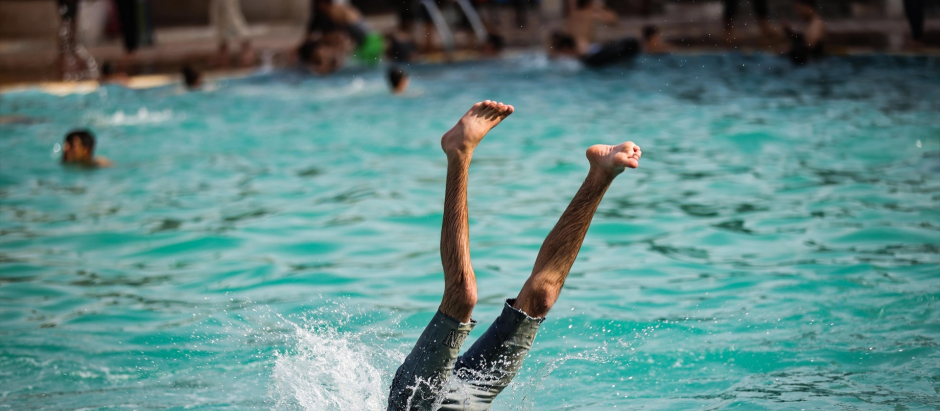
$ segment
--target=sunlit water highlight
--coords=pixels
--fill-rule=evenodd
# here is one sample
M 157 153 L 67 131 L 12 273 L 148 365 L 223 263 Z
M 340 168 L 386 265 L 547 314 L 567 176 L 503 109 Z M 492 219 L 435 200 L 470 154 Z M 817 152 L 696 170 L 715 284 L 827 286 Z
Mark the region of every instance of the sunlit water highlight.
M 323 79 L 281 72 L 219 82 L 213 91 L 184 94 L 175 86 L 135 92 L 115 87 L 59 98 L 28 90 L 0 96 L 1 113 L 31 120 L 0 127 L 0 406 L 9 409 L 382 409 L 392 375 L 438 306 L 442 285 L 438 246 L 445 167 L 438 138 L 473 102 L 489 98 L 513 103 L 518 111 L 477 149 L 470 180 L 471 239 L 480 292 L 475 339 L 523 284 L 539 246 L 587 172 L 582 150 L 593 143 L 634 140 L 644 148 L 643 166 L 620 177 L 601 206 L 575 267 L 518 378 L 493 405 L 496 410 L 607 409 L 752 409 L 931 410 L 940 407 L 940 60 L 925 58 L 834 58 L 803 70 L 771 57 L 721 56 L 642 58 L 632 65 L 592 72 L 528 55 L 511 61 L 412 69 L 415 97 L 389 97 L 380 72 L 349 73 Z M 54 147 L 74 126 L 90 126 L 99 135 L 99 153 L 115 160 L 116 168 L 92 171 L 60 167 Z

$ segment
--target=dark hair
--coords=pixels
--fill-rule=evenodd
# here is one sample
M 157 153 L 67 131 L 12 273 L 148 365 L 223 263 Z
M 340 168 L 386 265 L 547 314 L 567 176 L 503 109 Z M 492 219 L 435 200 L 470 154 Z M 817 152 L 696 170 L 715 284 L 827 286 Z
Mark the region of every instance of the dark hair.
M 795 0 L 796 3 L 805 5 L 813 9 L 817 9 L 817 4 L 816 0 Z
M 114 73 L 114 69 L 113 64 L 109 61 L 107 61 L 102 64 L 101 69 L 101 74 L 104 76 L 109 76 L 113 74 Z
M 388 79 L 391 84 L 392 88 L 397 88 L 405 78 L 409 76 L 401 68 L 397 67 L 391 67 L 388 72 Z
M 198 87 L 198 83 L 202 74 L 192 67 L 187 65 L 182 68 L 182 72 L 184 79 L 187 88 L 191 88 Z
M 488 34 L 486 43 L 491 46 L 496 52 L 502 51 L 505 47 L 505 39 L 502 35 L 494 34 Z
M 647 25 L 643 27 L 642 32 L 644 40 L 648 40 L 655 35 L 659 33 L 659 30 L 657 26 L 653 25 Z
M 401 9 L 398 14 L 398 23 L 397 27 L 401 30 L 410 30 L 414 25 L 415 21 L 415 17 L 414 12 L 409 9 Z
M 319 46 L 319 42 L 314 40 L 307 40 L 299 47 L 297 52 L 299 58 L 302 63 L 311 63 L 315 52 Z
M 92 153 L 93 153 L 95 145 L 95 138 L 91 131 L 86 129 L 76 129 L 71 131 L 65 136 L 64 141 L 70 144 L 77 140 Z
M 577 9 L 583 9 L 589 6 L 593 3 L 593 0 L 577 0 L 576 5 Z
M 554 49 L 563 51 L 566 50 L 571 50 L 576 48 L 576 43 L 574 38 L 566 33 L 559 31 L 554 31 L 551 36 L 551 44 Z

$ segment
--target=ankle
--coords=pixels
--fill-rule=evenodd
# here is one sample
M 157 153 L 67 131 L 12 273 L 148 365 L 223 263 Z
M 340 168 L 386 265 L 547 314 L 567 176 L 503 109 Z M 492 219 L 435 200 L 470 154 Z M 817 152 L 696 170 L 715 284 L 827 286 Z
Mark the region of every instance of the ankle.
M 619 172 L 599 167 L 592 164 L 589 171 L 588 175 L 587 180 L 593 183 L 603 185 L 608 185 L 624 170 L 619 170 Z
M 473 154 L 473 149 L 468 147 L 460 146 L 442 147 L 447 157 L 449 163 L 456 164 L 464 164 L 469 165 L 471 159 Z

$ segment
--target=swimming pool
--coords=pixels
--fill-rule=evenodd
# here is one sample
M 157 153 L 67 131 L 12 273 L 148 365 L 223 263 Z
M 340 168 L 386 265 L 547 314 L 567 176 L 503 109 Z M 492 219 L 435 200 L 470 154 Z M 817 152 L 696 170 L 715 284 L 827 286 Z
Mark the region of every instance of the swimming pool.
M 612 409 L 766 409 L 925 410 L 940 407 L 940 59 L 880 57 L 833 58 L 800 70 L 772 57 L 739 55 L 643 57 L 633 64 L 594 72 L 528 55 L 503 61 L 413 68 L 415 97 L 389 97 L 380 73 L 363 71 L 316 79 L 283 72 L 219 81 L 214 91 L 185 94 L 173 87 L 134 91 L 114 87 L 58 98 L 31 90 L 0 95 L 1 114 L 24 116 L 30 121 L 0 128 L 0 406 L 9 409 L 382 409 L 392 375 L 437 307 L 443 287 L 438 247 L 445 167 L 438 138 L 476 101 L 493 98 L 516 105 L 516 113 L 491 133 L 475 153 L 469 189 L 472 252 L 480 290 L 473 341 L 524 283 L 542 241 L 580 184 L 587 167 L 582 150 L 593 143 L 633 140 L 644 148 L 642 167 L 619 176 L 600 208 L 560 300 L 546 321 L 520 375 L 495 403 L 494 410 Z M 61 168 L 54 146 L 74 126 L 90 126 L 99 136 L 99 153 L 116 161 L 116 168 L 91 171 Z

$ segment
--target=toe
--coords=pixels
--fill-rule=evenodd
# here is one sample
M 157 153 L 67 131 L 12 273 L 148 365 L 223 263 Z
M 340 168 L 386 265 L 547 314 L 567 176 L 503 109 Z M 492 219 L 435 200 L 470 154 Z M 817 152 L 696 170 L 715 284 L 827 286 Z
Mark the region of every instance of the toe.
M 614 163 L 619 166 L 631 168 L 638 168 L 638 161 L 626 153 L 618 153 L 614 158 Z
M 626 160 L 624 164 L 627 168 L 634 168 L 632 169 L 638 168 L 639 164 L 638 160 L 634 158 L 631 157 Z

